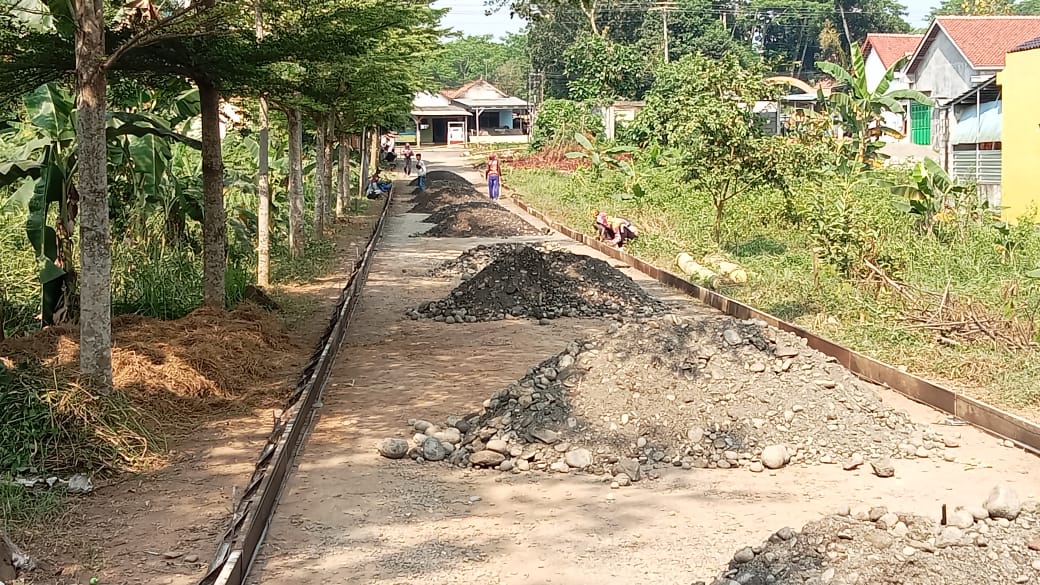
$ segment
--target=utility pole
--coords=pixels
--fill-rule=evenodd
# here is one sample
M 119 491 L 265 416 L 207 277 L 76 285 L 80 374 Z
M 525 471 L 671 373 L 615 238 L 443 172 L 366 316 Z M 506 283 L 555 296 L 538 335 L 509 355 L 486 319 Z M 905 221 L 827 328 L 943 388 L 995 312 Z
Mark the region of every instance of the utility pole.
M 661 12 L 662 16 L 663 34 L 663 52 L 664 62 L 667 63 L 670 61 L 669 39 L 668 14 L 670 11 L 678 9 L 678 4 L 676 0 L 661 0 L 648 10 Z

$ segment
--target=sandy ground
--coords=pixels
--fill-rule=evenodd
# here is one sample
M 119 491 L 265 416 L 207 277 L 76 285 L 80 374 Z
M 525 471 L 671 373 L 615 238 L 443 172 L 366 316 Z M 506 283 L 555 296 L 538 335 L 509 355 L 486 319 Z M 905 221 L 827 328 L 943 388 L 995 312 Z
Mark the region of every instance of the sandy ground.
M 660 479 L 617 490 L 589 475 L 517 475 L 381 459 L 374 448 L 384 436 L 406 436 L 408 418 L 439 419 L 476 410 L 489 395 L 587 331 L 604 327 L 603 321 L 563 319 L 542 327 L 529 320 L 456 325 L 407 320 L 402 313 L 422 301 L 442 297 L 454 283 L 422 276 L 432 266 L 486 240 L 407 237 L 422 228 L 421 215 L 403 213 L 409 205 L 399 200 L 380 244 L 364 294 L 329 383 L 318 420 L 278 509 L 250 582 L 263 585 L 460 583 L 511 584 L 689 583 L 715 576 L 737 548 L 757 543 L 782 526 L 798 527 L 845 504 L 876 503 L 938 517 L 941 504 L 978 504 L 995 483 L 1008 482 L 1025 498 L 1037 498 L 1040 461 L 1021 451 L 1000 446 L 996 439 L 968 427 L 942 430 L 963 433 L 957 464 L 928 460 L 896 462 L 897 477 L 883 480 L 863 469 L 847 473 L 836 466 L 790 468 L 766 474 L 718 470 L 668 471 Z M 879 388 L 886 401 L 910 412 L 920 422 L 934 425 L 946 417 Z M 655 295 L 684 300 L 687 314 L 710 319 L 715 312 L 628 271 Z M 475 180 L 479 175 L 457 166 L 459 151 L 426 151 L 434 169 L 456 170 Z M 571 250 L 597 255 L 571 242 Z

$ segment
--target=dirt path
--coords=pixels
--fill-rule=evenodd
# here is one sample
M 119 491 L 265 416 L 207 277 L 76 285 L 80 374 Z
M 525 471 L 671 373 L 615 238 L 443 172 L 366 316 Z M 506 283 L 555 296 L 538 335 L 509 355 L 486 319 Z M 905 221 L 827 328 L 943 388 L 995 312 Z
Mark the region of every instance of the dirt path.
M 215 544 L 227 527 L 234 490 L 242 488 L 252 472 L 256 457 L 270 432 L 272 412 L 270 408 L 238 408 L 221 415 L 199 412 L 197 421 L 181 421 L 194 430 L 171 440 L 171 451 L 160 469 L 101 483 L 91 495 L 76 500 L 58 523 L 30 530 L 22 544 L 42 565 L 27 577 L 27 584 L 83 585 L 96 575 L 100 583 L 114 585 L 194 585 L 202 575 L 212 556 Z M 378 212 L 376 204 L 336 230 L 337 269 L 311 283 L 276 287 L 274 295 L 283 308 L 294 351 L 282 369 L 265 381 L 281 395 L 289 393 L 324 330 L 359 248 L 365 245 Z
M 560 319 L 545 327 L 526 320 L 455 325 L 409 320 L 402 313 L 421 302 L 442 297 L 454 283 L 422 276 L 432 266 L 486 240 L 409 238 L 423 216 L 402 213 L 409 205 L 399 200 L 378 250 L 364 295 L 326 392 L 322 412 L 279 507 L 251 581 L 256 584 L 557 583 L 687 583 L 716 574 L 738 548 L 759 541 L 784 525 L 796 527 L 847 504 L 876 503 L 938 517 L 941 504 L 978 504 L 998 480 L 1012 484 L 1024 498 L 1036 498 L 1040 461 L 1017 450 L 1002 447 L 991 437 L 965 427 L 957 460 L 984 462 L 980 467 L 924 460 L 901 462 L 897 478 L 879 479 L 866 470 L 846 472 L 835 466 L 792 468 L 765 474 L 718 470 L 666 471 L 659 480 L 616 491 L 591 475 L 518 475 L 381 459 L 374 446 L 385 436 L 404 436 L 408 418 L 438 419 L 478 409 L 487 396 L 584 333 L 604 326 L 593 320 Z M 683 300 L 687 316 L 712 319 L 717 313 L 629 272 L 651 292 L 665 298 Z M 939 413 L 879 389 L 885 400 L 911 413 L 920 422 L 931 425 L 942 418 Z M 452 166 L 454 151 L 427 151 L 433 167 L 468 173 Z M 566 241 L 572 250 L 596 254 Z

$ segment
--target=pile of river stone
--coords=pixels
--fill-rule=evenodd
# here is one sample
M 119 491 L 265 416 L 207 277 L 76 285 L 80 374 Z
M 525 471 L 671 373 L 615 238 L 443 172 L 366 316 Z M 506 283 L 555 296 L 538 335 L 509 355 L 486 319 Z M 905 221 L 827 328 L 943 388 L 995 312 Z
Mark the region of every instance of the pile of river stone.
M 602 260 L 562 251 L 541 251 L 530 246 L 520 246 L 511 250 L 506 250 L 476 275 L 460 284 L 445 299 L 425 303 L 407 313 L 413 319 L 424 317 L 449 323 L 488 321 L 525 317 L 547 321 L 558 317 L 647 317 L 663 311 L 662 303 L 648 294 L 629 277 Z
M 760 546 L 741 549 L 734 556 L 727 569 L 712 585 L 868 585 L 889 584 L 999 585 L 1037 583 L 1040 576 L 1040 521 L 1036 502 L 1023 502 L 1015 491 L 1006 485 L 997 485 L 982 505 L 937 507 L 934 515 L 939 521 L 917 515 L 892 513 L 882 506 L 848 508 L 805 526 L 800 533 L 788 527 L 779 530 Z
M 445 278 L 460 276 L 462 280 L 469 280 L 503 254 L 514 253 L 521 247 L 530 247 L 542 252 L 560 249 L 557 245 L 545 242 L 528 244 L 507 242 L 494 244 L 482 244 L 468 249 L 454 259 L 448 260 L 433 268 L 428 272 L 429 276 Z
M 443 427 L 416 420 L 414 444 L 399 445 L 395 452 L 419 460 L 448 460 L 456 464 L 511 470 L 585 471 L 600 474 L 613 473 L 622 484 L 665 467 L 728 469 L 745 468 L 753 472 L 799 464 L 837 465 L 849 471 L 862 467 L 881 477 L 894 476 L 899 459 L 955 459 L 959 436 L 944 436 L 910 422 L 908 415 L 884 405 L 875 392 L 825 356 L 807 347 L 802 339 L 755 322 L 719 316 L 689 320 L 673 315 L 635 322 L 613 323 L 599 336 L 569 345 L 565 351 L 530 369 L 524 377 L 488 398 L 480 412 L 450 419 Z

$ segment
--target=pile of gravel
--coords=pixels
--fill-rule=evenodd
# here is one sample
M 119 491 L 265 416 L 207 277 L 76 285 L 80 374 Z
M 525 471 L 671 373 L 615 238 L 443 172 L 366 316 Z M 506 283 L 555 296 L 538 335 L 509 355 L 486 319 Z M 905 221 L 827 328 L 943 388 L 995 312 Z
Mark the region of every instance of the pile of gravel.
M 566 351 L 545 361 L 486 401 L 481 412 L 450 420 L 448 426 L 458 430 L 460 440 L 452 443 L 454 462 L 464 465 L 492 466 L 502 469 L 566 471 L 577 469 L 599 474 L 613 474 L 620 486 L 663 467 L 729 469 L 744 468 L 754 472 L 794 465 L 833 464 L 850 471 L 865 465 L 881 478 L 894 476 L 899 459 L 927 458 L 953 460 L 959 436 L 944 436 L 912 423 L 908 415 L 884 405 L 876 393 L 824 355 L 806 347 L 805 340 L 754 321 L 741 321 L 725 316 L 687 320 L 675 315 L 612 325 L 602 334 L 570 345 Z M 483 280 L 480 274 L 459 287 L 466 291 Z M 500 460 L 483 452 L 490 450 L 504 456 Z M 413 449 L 413 457 L 425 456 Z
M 464 280 L 470 279 L 503 254 L 508 253 L 515 253 L 520 247 L 528 246 L 542 252 L 560 249 L 556 245 L 546 242 L 529 244 L 515 243 L 504 243 L 480 245 L 471 248 L 460 254 L 457 258 L 446 261 L 430 270 L 428 276 L 447 278 L 459 276 Z
M 425 232 L 413 235 L 425 237 L 477 237 L 500 238 L 537 235 L 542 234 L 539 230 L 521 218 L 495 203 L 488 201 L 473 201 L 446 206 L 441 208 L 424 221 L 437 224 Z
M 428 185 L 435 183 L 439 184 L 459 184 L 472 186 L 471 182 L 455 172 L 442 170 L 432 170 L 427 173 L 427 181 Z M 418 178 L 410 180 L 409 185 L 418 185 Z
M 447 206 L 471 202 L 489 202 L 487 197 L 479 192 L 471 186 L 455 185 L 457 186 L 445 186 L 429 189 L 425 192 L 415 194 L 413 207 L 408 211 L 411 213 L 434 213 Z
M 530 246 L 521 246 L 500 255 L 480 272 L 454 289 L 446 299 L 425 303 L 407 314 L 414 319 L 425 317 L 449 323 L 501 320 L 510 317 L 528 317 L 547 320 L 560 317 L 647 316 L 662 312 L 663 304 L 649 295 L 630 278 L 602 260 L 562 251 L 540 251 Z
M 1016 493 L 1006 486 L 996 486 L 982 506 L 946 507 L 945 523 L 916 515 L 891 513 L 885 507 L 862 507 L 852 510 L 846 509 L 805 526 L 800 533 L 788 528 L 781 529 L 760 546 L 737 551 L 726 572 L 711 585 L 801 585 L 805 584 L 856 585 L 890 584 L 1003 585 L 1018 583 L 1036 583 L 1040 568 L 1040 519 L 1035 502 L 1022 503 Z

